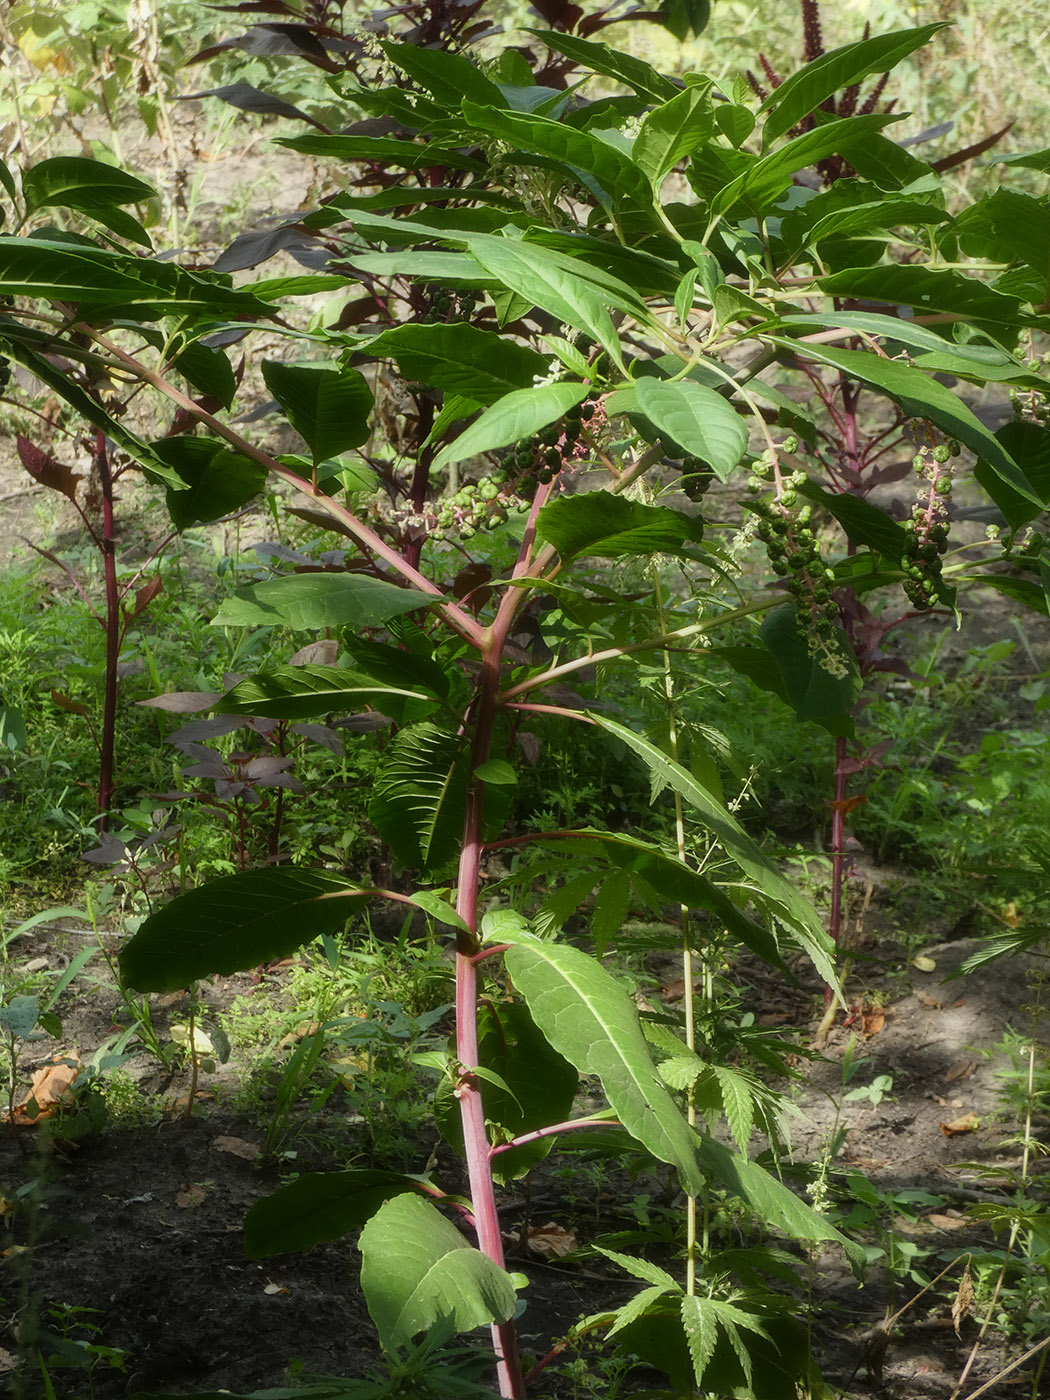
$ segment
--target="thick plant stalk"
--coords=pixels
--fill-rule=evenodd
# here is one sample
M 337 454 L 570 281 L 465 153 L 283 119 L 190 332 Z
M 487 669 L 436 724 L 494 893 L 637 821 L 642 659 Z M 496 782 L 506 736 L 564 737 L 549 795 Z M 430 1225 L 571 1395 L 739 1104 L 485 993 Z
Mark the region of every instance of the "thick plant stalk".
M 122 636 L 119 589 L 117 575 L 113 483 L 104 433 L 97 431 L 95 445 L 95 459 L 101 488 L 102 508 L 101 546 L 103 558 L 106 607 L 104 622 L 106 643 L 104 707 L 100 738 L 99 780 L 97 794 L 98 824 L 101 833 L 108 827 L 114 784 L 115 738 L 118 687 L 118 667 Z

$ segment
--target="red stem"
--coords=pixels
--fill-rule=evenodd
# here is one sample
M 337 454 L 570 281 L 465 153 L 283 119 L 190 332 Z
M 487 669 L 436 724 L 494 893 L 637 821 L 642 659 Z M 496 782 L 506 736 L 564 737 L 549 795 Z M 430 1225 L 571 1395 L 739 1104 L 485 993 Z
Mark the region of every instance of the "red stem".
M 100 738 L 100 756 L 97 800 L 99 832 L 107 831 L 109 823 L 109 810 L 112 804 L 119 657 L 122 635 L 116 563 L 116 548 L 112 476 L 104 433 L 100 430 L 96 432 L 95 455 L 102 496 L 102 535 L 100 545 L 103 555 L 106 607 L 105 616 L 106 654 L 104 678 L 104 707 Z

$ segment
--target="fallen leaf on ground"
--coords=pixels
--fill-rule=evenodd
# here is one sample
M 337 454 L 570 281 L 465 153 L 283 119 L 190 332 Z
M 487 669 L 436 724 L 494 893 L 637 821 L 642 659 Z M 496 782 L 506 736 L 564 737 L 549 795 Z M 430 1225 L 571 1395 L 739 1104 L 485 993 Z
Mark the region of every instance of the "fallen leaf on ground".
M 865 1036 L 870 1037 L 880 1033 L 884 1027 L 886 1019 L 885 1009 L 877 1007 L 863 1009 L 861 1016 L 862 1029 Z
M 924 1219 L 942 1230 L 956 1230 L 962 1228 L 966 1223 L 966 1219 L 958 1215 L 936 1213 L 932 1213 Z
M 18 1362 L 14 1356 L 3 1348 L 0 1348 L 0 1372 L 12 1372 L 16 1370 L 18 1366 Z
M 197 1056 L 214 1054 L 215 1050 L 211 1039 L 201 1027 L 195 1025 L 192 1029 L 189 1025 L 176 1024 L 170 1027 L 170 1034 L 173 1041 L 183 1047 L 188 1048 L 192 1046 L 193 1053 Z
M 577 1249 L 579 1245 L 577 1237 L 570 1231 L 552 1221 L 542 1226 L 532 1227 L 528 1230 L 525 1241 L 527 1250 L 541 1258 L 548 1259 L 561 1258 Z M 508 1232 L 508 1239 L 516 1244 L 520 1239 L 519 1232 Z
M 945 1073 L 944 1077 L 947 1082 L 952 1082 L 970 1077 L 974 1072 L 978 1063 L 973 1059 L 958 1062 L 949 1068 Z
M 279 1042 L 278 1048 L 286 1048 L 301 1041 L 308 1036 L 317 1034 L 322 1028 L 320 1022 L 315 1021 L 296 1028 L 285 1035 Z
M 941 1002 L 935 997 L 929 995 L 921 991 L 916 991 L 916 997 L 921 1005 L 929 1009 L 941 1010 L 942 1006 Z
M 183 1209 L 193 1209 L 199 1207 L 207 1198 L 208 1194 L 204 1187 L 198 1184 L 188 1184 L 182 1186 L 177 1192 L 175 1198 L 176 1205 Z
M 912 964 L 916 969 L 925 973 L 931 973 L 937 968 L 936 960 L 929 956 L 919 954 L 912 959 Z
M 264 1288 L 264 1294 L 272 1296 L 279 1295 L 290 1296 L 291 1292 L 289 1288 L 270 1282 Z
M 967 1314 L 973 1301 L 975 1292 L 969 1265 L 967 1261 L 957 1291 L 956 1296 L 952 1303 L 951 1314 L 956 1334 L 960 1335 L 960 1324 Z
M 1018 927 L 1022 921 L 1022 917 L 1017 905 L 1014 901 L 1009 901 L 1004 908 L 1002 915 L 1002 920 L 1009 928 L 1014 929 Z
M 80 1070 L 80 1060 L 64 1057 L 60 1060 L 49 1062 L 33 1073 L 30 1092 L 22 1102 L 16 1105 L 9 1120 L 21 1124 L 32 1124 L 49 1115 L 56 1106 L 72 1096 L 72 1087 Z
M 948 1123 L 941 1122 L 940 1126 L 945 1135 L 950 1137 L 957 1134 L 966 1133 L 976 1130 L 981 1122 L 975 1113 L 971 1112 Z
M 250 1161 L 256 1160 L 259 1156 L 261 1150 L 258 1146 L 238 1138 L 224 1135 L 216 1137 L 213 1141 L 213 1146 L 219 1150 L 233 1154 Z

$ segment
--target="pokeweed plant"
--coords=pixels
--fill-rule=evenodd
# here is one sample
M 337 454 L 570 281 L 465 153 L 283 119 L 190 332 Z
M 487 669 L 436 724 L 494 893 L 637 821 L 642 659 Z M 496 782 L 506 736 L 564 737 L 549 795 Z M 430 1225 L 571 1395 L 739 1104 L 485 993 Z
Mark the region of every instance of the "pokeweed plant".
M 272 866 L 205 883 L 155 911 L 123 949 L 126 985 L 155 992 L 257 965 L 338 930 L 371 899 L 415 905 L 450 932 L 456 963 L 455 1043 L 425 1065 L 442 1073 L 437 1120 L 466 1160 L 469 1200 L 425 1180 L 371 1169 L 303 1176 L 251 1210 L 245 1234 L 253 1256 L 305 1247 L 361 1227 L 362 1284 L 384 1348 L 394 1354 L 430 1328 L 491 1326 L 500 1394 L 526 1394 L 515 1331 L 516 1277 L 506 1271 L 495 1187 L 524 1174 L 567 1134 L 616 1125 L 677 1175 L 689 1202 L 683 1277 L 628 1255 L 613 1259 L 647 1286 L 624 1308 L 600 1320 L 625 1348 L 664 1369 L 676 1394 L 695 1386 L 778 1400 L 818 1386 L 805 1334 L 772 1292 L 729 1278 L 694 1209 L 712 1184 L 740 1196 L 762 1222 L 801 1241 L 850 1243 L 747 1153 L 758 1097 L 745 1076 L 699 1058 L 689 1013 L 682 1033 L 643 1025 L 633 999 L 600 960 L 634 900 L 679 910 L 687 957 L 716 929 L 776 966 L 800 948 L 833 986 L 832 944 L 813 909 L 769 862 L 726 806 L 701 734 L 681 751 L 672 680 L 664 688 L 668 720 L 657 739 L 618 721 L 565 684 L 616 665 L 640 682 L 654 657 L 733 666 L 835 734 L 849 735 L 862 676 L 841 620 L 849 599 L 903 586 L 951 606 L 957 584 L 981 579 L 1046 610 L 1047 564 L 1036 542 L 1004 559 L 941 558 L 936 464 L 921 546 L 875 502 L 814 485 L 804 467 L 818 424 L 771 378 L 828 366 L 922 436 L 967 448 L 979 483 L 1020 528 L 1046 506 L 1050 439 L 1041 420 L 992 434 L 937 374 L 1044 394 L 1048 381 L 1015 353 L 1022 336 L 1046 329 L 1047 201 L 1005 189 L 952 216 L 936 172 L 891 139 L 897 113 L 827 111 L 832 95 L 898 63 L 936 35 L 936 24 L 873 37 L 817 58 L 765 96 L 692 72 L 674 81 L 631 54 L 554 27 L 484 66 L 468 51 L 387 39 L 332 82 L 356 127 L 282 138 L 285 147 L 346 166 L 340 190 L 293 228 L 324 270 L 231 286 L 230 277 L 123 250 L 118 236 L 41 230 L 0 239 L 0 291 L 15 299 L 0 320 L 6 353 L 47 381 L 160 486 L 180 527 L 243 506 L 270 476 L 300 495 L 293 512 L 354 542 L 344 566 L 281 576 L 239 590 L 215 615 L 216 625 L 338 633 L 337 663 L 288 666 L 242 679 L 211 707 L 217 714 L 300 722 L 366 708 L 390 723 L 368 811 L 394 862 L 418 875 L 411 890 L 372 888 L 335 871 Z M 671 844 L 598 828 L 503 834 L 508 796 L 537 715 L 595 727 L 679 801 Z M 267 387 L 306 450 L 275 457 L 244 438 L 205 396 L 234 379 L 224 348 L 263 322 L 287 331 L 291 357 L 261 363 Z M 493 849 L 532 852 L 574 873 L 534 919 L 483 881 Z M 121 417 L 126 395 L 149 389 L 176 406 L 169 435 L 146 442 Z M 768 544 L 775 581 L 748 593 L 736 561 L 753 535 Z M 332 309 L 308 334 L 291 328 L 286 299 L 324 292 Z M 708 834 L 717 859 L 699 867 L 681 836 L 685 809 Z M 590 953 L 561 930 L 596 886 Z M 600 1080 L 609 1110 L 572 1117 L 580 1074 Z M 804 173 L 835 156 L 857 171 L 821 194 Z M 716 646 L 719 630 L 764 618 L 751 646 Z M 84 395 L 69 362 L 117 386 L 103 397 Z M 689 594 L 671 596 L 653 556 L 675 561 Z M 832 233 L 852 278 L 846 290 L 824 256 Z M 724 1112 L 739 1152 L 699 1129 Z M 262 261 L 276 246 L 252 236 L 237 265 Z M 730 520 L 739 477 L 748 481 L 745 521 Z M 108 226 L 103 170 L 91 216 Z M 1011 265 L 984 260 L 999 235 Z M 1046 152 L 1019 161 L 1046 170 Z M 320 24 L 316 44 L 338 51 Z

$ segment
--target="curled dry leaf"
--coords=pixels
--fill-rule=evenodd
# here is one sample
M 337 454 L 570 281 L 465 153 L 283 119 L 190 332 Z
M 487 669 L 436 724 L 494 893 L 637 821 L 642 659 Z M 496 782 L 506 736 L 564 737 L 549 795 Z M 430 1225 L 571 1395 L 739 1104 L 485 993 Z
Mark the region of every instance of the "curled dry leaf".
M 886 1019 L 885 1009 L 875 1006 L 864 1008 L 861 1015 L 861 1021 L 863 1033 L 866 1037 L 874 1036 L 883 1030 Z
M 207 1198 L 208 1193 L 202 1185 L 191 1182 L 180 1187 L 175 1196 L 175 1204 L 181 1209 L 194 1209 L 202 1205 Z
M 526 1248 L 538 1257 L 545 1259 L 559 1259 L 576 1250 L 580 1245 L 574 1233 L 552 1221 L 542 1226 L 531 1227 L 528 1231 L 525 1240 Z M 512 1232 L 508 1237 L 515 1242 L 521 1237 Z
M 944 1077 L 947 1082 L 952 1082 L 970 1077 L 974 1072 L 978 1063 L 973 1059 L 958 1062 L 950 1067 L 945 1073 Z
M 11 1119 L 15 1124 L 29 1125 L 49 1116 L 58 1105 L 72 1096 L 72 1088 L 81 1068 L 79 1059 L 65 1058 L 50 1062 L 33 1073 L 30 1092 L 22 1102 L 15 1106 Z
M 964 1217 L 956 1213 L 938 1213 L 934 1212 L 923 1218 L 941 1230 L 957 1230 L 964 1227 L 967 1223 Z
M 951 1313 L 956 1334 L 960 1336 L 960 1325 L 969 1311 L 973 1301 L 975 1292 L 968 1259 L 952 1304 Z
M 950 1123 L 941 1122 L 940 1126 L 945 1135 L 950 1137 L 959 1134 L 975 1131 L 980 1125 L 979 1117 L 975 1113 L 971 1112 L 954 1120 Z
M 236 1155 L 246 1160 L 253 1161 L 259 1157 L 260 1153 L 259 1147 L 242 1139 L 226 1135 L 216 1137 L 213 1141 L 213 1146 L 219 1150 Z

